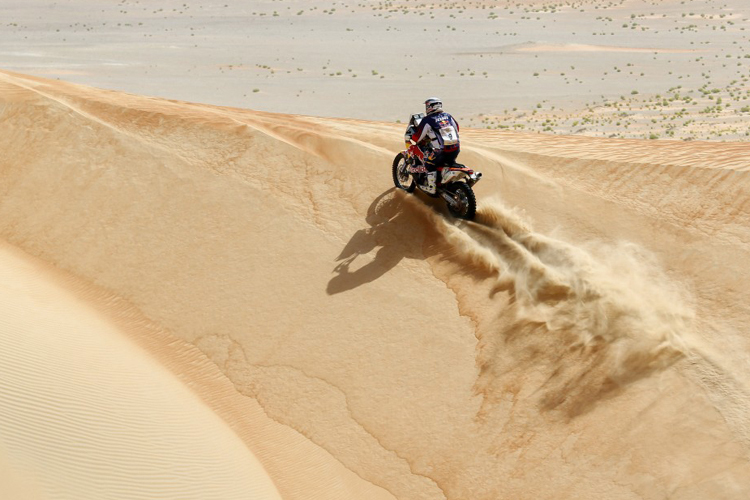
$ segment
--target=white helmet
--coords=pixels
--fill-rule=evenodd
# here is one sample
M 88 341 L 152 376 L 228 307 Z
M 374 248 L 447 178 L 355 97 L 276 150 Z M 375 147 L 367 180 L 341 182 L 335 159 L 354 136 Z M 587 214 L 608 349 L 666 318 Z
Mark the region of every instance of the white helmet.
M 425 112 L 427 116 L 433 113 L 442 111 L 442 103 L 441 99 L 434 97 L 430 97 L 425 102 Z

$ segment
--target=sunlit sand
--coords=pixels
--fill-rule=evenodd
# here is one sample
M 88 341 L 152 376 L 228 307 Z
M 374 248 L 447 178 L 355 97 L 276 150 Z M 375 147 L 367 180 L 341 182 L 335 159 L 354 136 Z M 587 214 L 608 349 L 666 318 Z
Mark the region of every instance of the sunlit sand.
M 559 4 L 532 2 L 463 4 L 268 2 L 247 4 L 31 3 L 0 7 L 0 299 L 0 498 L 37 500 L 151 498 L 328 500 L 642 499 L 746 499 L 750 493 L 750 308 L 750 144 L 744 141 L 749 110 L 745 10 L 740 2 L 618 1 Z M 442 201 L 393 189 L 390 163 L 403 146 L 404 121 L 433 93 L 461 123 L 461 161 L 485 174 L 475 188 L 479 206 L 474 222 L 453 220 Z M 436 35 L 443 44 L 444 62 L 437 66 L 428 56 Z

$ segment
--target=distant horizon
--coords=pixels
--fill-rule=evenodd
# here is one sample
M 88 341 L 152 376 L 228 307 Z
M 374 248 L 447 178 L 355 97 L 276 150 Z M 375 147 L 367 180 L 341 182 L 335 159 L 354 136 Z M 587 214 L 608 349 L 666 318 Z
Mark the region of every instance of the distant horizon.
M 209 6 L 180 0 L 155 8 L 128 1 L 109 6 L 88 0 L 54 5 L 36 0 L 16 6 L 0 7 L 5 28 L 0 35 L 0 68 L 144 95 L 250 109 L 325 117 L 342 117 L 404 122 L 428 95 L 439 95 L 464 126 L 605 137 L 748 141 L 750 47 L 744 25 L 750 16 L 750 9 L 739 0 L 695 2 L 664 1 L 652 6 L 633 1 L 596 1 L 566 5 L 549 2 L 513 2 L 489 8 L 480 2 L 453 3 L 454 8 L 422 4 L 314 2 L 306 0 L 287 6 L 268 0 L 245 4 L 224 3 Z

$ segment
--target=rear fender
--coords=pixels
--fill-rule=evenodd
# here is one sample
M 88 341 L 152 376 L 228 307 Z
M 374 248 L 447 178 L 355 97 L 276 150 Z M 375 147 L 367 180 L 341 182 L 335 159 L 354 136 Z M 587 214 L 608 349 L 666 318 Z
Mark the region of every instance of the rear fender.
M 443 169 L 441 182 L 445 184 L 462 181 L 465 182 L 470 186 L 474 185 L 481 178 L 482 174 L 465 167 L 451 167 Z

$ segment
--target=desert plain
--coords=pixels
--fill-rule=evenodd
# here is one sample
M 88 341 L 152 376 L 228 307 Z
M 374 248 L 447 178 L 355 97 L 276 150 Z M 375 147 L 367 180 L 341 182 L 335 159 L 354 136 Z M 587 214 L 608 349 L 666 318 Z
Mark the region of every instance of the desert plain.
M 313 2 L 309 0 L 236 2 L 0 1 L 0 499 L 744 499 L 750 497 L 750 159 L 750 51 L 747 38 L 750 10 L 742 1 L 638 0 L 551 2 Z M 435 94 L 461 124 L 461 161 L 485 174 L 475 188 L 479 206 L 475 221 L 452 220 L 441 201 L 394 189 L 390 163 L 403 146 L 405 121 Z

